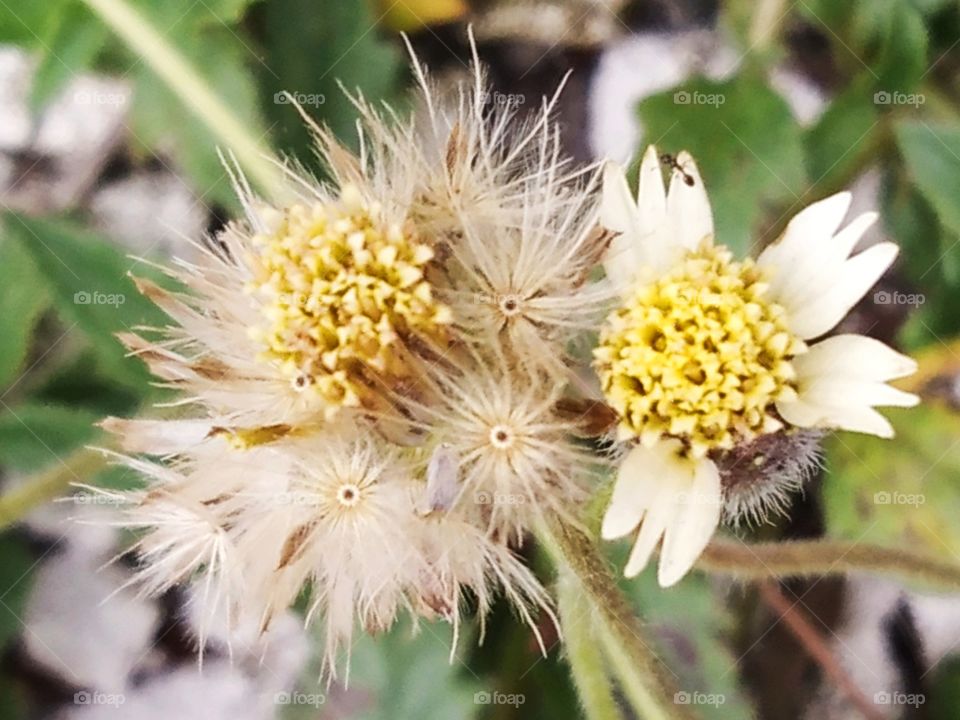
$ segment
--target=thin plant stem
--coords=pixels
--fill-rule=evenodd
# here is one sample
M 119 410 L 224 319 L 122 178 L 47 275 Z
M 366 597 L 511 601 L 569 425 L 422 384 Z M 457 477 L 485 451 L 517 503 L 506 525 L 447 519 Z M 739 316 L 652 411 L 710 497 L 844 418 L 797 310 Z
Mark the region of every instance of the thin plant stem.
M 619 720 L 622 716 L 612 691 L 611 681 L 601 649 L 594 638 L 597 630 L 591 606 L 583 592 L 579 581 L 569 570 L 562 568 L 559 573 L 557 590 L 560 621 L 563 629 L 565 653 L 587 720 Z
M 742 580 L 759 580 L 795 577 L 842 575 L 855 572 L 889 575 L 919 585 L 934 589 L 960 591 L 960 564 L 946 562 L 922 553 L 878 546 L 873 544 L 826 540 L 749 544 L 733 541 L 712 541 L 698 560 L 698 567 L 714 574 L 730 575 Z
M 56 466 L 29 479 L 18 487 L 0 496 L 0 529 L 4 529 L 24 518 L 31 511 L 40 505 L 66 494 L 73 482 L 87 482 L 91 476 L 103 469 L 108 462 L 104 454 L 85 448 L 76 451 Z
M 693 717 L 687 706 L 673 703 L 677 688 L 660 670 L 663 665 L 651 648 L 654 643 L 647 638 L 638 617 L 619 588 L 607 562 L 592 539 L 580 529 L 565 523 L 558 522 L 540 528 L 538 535 L 557 567 L 570 573 L 576 580 L 595 619 L 600 643 L 623 692 L 638 717 L 644 720 L 671 720 Z

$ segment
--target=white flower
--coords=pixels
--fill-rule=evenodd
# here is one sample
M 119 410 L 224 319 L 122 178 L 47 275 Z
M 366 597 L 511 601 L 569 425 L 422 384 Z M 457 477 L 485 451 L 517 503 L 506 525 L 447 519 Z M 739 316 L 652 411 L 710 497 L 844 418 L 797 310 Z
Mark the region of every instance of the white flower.
M 892 263 L 898 251 L 893 243 L 883 242 L 850 257 L 857 242 L 877 214 L 863 214 L 837 232 L 851 202 L 846 192 L 811 205 L 792 219 L 782 237 L 753 260 L 735 261 L 725 248 L 714 245 L 711 207 L 696 165 L 686 152 L 677 157 L 668 191 L 664 186 L 657 149 L 650 147 L 642 160 L 638 198 L 634 202 L 621 169 L 612 164 L 605 167 L 601 223 L 618 233 L 603 264 L 623 300 L 606 321 L 595 356 L 605 395 L 620 417 L 620 437 L 635 441 L 622 463 L 601 532 L 607 540 L 639 531 L 624 573 L 632 577 L 644 567 L 662 537 L 658 579 L 662 586 L 673 585 L 691 568 L 720 522 L 724 495 L 716 459 L 724 453 L 784 427 L 851 430 L 890 437 L 893 429 L 874 406 L 912 406 L 919 398 L 885 384 L 915 371 L 915 362 L 871 338 L 849 334 L 819 339 L 840 321 Z

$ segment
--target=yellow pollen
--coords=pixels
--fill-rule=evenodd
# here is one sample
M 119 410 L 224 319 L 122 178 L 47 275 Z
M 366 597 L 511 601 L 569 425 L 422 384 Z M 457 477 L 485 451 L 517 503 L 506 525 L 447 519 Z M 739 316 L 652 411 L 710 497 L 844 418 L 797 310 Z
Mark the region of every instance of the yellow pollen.
M 449 309 L 435 301 L 426 273 L 434 251 L 419 239 L 409 223 L 388 223 L 378 205 L 365 202 L 356 187 L 346 186 L 338 201 L 287 207 L 273 231 L 253 237 L 254 251 L 248 259 L 254 276 L 247 289 L 259 300 L 262 322 L 250 332 L 265 347 L 259 358 L 277 366 L 297 391 L 318 393 L 333 409 L 360 404 L 366 388 L 405 377 L 408 369 L 402 347 L 413 335 L 431 344 L 442 342 L 450 316 Z
M 743 441 L 777 429 L 782 425 L 773 415 L 775 401 L 796 397 L 793 357 L 807 350 L 805 344 L 789 332 L 782 307 L 766 299 L 767 286 L 759 268 L 750 260 L 735 262 L 728 250 L 705 241 L 698 250 L 689 252 L 680 263 L 660 279 L 638 288 L 630 300 L 609 315 L 593 355 L 607 400 L 620 416 L 621 432 L 649 444 L 665 436 L 680 439 L 691 454 L 699 457 L 714 449 L 728 449 Z

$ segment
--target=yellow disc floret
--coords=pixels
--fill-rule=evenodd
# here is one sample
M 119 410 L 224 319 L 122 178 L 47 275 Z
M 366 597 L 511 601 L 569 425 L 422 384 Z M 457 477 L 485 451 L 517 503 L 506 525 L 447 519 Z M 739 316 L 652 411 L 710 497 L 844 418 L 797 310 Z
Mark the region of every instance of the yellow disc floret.
M 713 449 L 730 449 L 739 442 L 776 429 L 781 425 L 773 415 L 775 401 L 796 397 L 792 357 L 806 350 L 804 343 L 789 332 L 782 307 L 769 301 L 761 271 L 752 261 L 734 262 L 729 251 L 705 241 L 698 250 L 690 252 L 677 266 L 659 279 L 639 287 L 626 304 L 609 315 L 594 356 L 606 398 L 621 418 L 621 431 L 649 444 L 664 436 L 680 439 L 691 454 L 701 456 Z
M 254 251 L 249 259 L 254 276 L 249 289 L 258 298 L 264 322 L 251 332 L 264 346 L 261 358 L 278 366 L 296 388 L 318 392 L 331 408 L 360 404 L 366 388 L 404 377 L 409 369 L 404 362 L 403 342 L 415 336 L 429 342 L 442 340 L 450 311 L 436 301 L 425 271 L 434 254 L 430 247 L 419 239 L 408 223 L 387 223 L 379 206 L 365 202 L 356 188 L 345 186 L 338 201 L 290 207 L 284 211 L 271 232 L 253 237 Z

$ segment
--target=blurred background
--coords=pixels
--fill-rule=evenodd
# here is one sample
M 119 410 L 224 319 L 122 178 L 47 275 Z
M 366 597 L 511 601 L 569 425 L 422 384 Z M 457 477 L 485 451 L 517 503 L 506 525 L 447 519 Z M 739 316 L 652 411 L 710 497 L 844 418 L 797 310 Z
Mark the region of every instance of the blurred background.
M 825 536 L 911 548 L 960 563 L 960 3 L 954 0 L 292 0 L 126 0 L 260 142 L 317 170 L 303 123 L 283 92 L 353 145 L 354 114 L 337 83 L 408 111 L 412 79 L 398 32 L 405 31 L 439 83 L 453 83 L 467 73 L 470 22 L 495 87 L 489 102 L 533 110 L 572 71 L 558 106 L 566 150 L 581 162 L 607 156 L 627 162 L 651 141 L 667 154 L 688 148 L 698 160 L 713 203 L 719 240 L 746 254 L 775 238 L 792 213 L 843 188 L 854 191 L 854 212 L 878 208 L 883 217 L 864 243 L 890 237 L 903 249 L 898 263 L 845 321 L 845 329 L 873 335 L 917 356 L 922 369 L 910 384 L 926 401 L 917 409 L 889 412 L 899 434 L 892 442 L 845 434 L 827 440 L 822 471 L 795 500 L 790 519 L 737 532 L 751 541 Z M 528 630 L 502 609 L 494 616 L 482 648 L 466 640 L 448 663 L 449 630 L 437 625 L 358 642 L 349 685 L 318 686 L 314 643 L 294 612 L 272 632 L 266 652 L 254 648 L 255 627 L 229 652 L 218 634 L 198 673 L 195 630 L 186 589 L 147 601 L 126 585 L 136 561 L 109 525 L 71 522 L 71 518 L 110 520 L 111 506 L 73 493 L 76 482 L 120 487 L 135 482 L 125 471 L 102 467 L 85 446 L 103 443 L 94 424 L 106 414 L 130 415 L 164 398 L 139 362 L 127 358 L 112 334 L 163 318 L 135 292 L 126 275 L 153 273 L 148 263 L 193 253 L 190 245 L 239 212 L 217 150 L 224 140 L 186 106 L 174 83 L 158 74 L 144 47 L 103 21 L 101 2 L 0 0 L 0 636 L 0 720 L 35 718 L 162 720 L 577 718 L 581 712 L 554 634 L 547 659 L 541 658 Z M 683 690 L 675 699 L 707 718 L 960 718 L 960 598 L 918 593 L 882 579 L 855 576 L 790 583 L 773 593 L 693 574 L 669 592 L 658 590 L 649 574 L 624 585 L 657 642 L 656 651 Z

